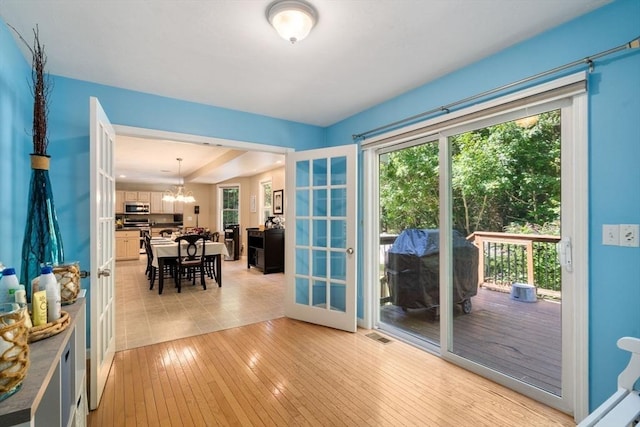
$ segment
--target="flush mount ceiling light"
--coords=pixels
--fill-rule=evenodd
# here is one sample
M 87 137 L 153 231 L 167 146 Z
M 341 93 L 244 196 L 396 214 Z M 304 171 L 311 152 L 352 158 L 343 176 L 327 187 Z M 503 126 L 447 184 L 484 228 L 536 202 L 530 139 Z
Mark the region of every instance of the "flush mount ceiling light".
M 305 38 L 317 22 L 317 13 L 311 5 L 305 2 L 298 0 L 282 0 L 272 3 L 267 9 L 266 15 L 268 20 L 282 38 L 289 41 L 293 44 Z
M 196 201 L 191 191 L 186 191 L 181 175 L 181 164 L 182 158 L 175 159 L 179 162 L 179 168 L 178 175 L 179 179 L 178 184 L 175 188 L 175 191 L 167 190 L 165 192 L 162 199 L 164 201 L 170 202 L 193 203 Z

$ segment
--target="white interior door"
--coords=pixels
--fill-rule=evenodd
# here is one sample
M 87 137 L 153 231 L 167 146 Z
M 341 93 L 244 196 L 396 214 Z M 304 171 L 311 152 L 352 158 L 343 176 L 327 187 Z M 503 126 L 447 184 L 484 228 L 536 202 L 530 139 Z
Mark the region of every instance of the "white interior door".
M 112 273 L 114 269 L 115 213 L 115 183 L 114 172 L 115 132 L 97 98 L 90 97 L 90 223 L 91 270 L 90 301 L 91 323 L 90 340 L 91 346 L 90 353 L 91 357 L 90 410 L 98 407 L 115 353 L 115 322 L 114 277 Z
M 357 145 L 349 145 L 324 149 L 297 152 L 288 154 L 286 164 L 287 195 L 284 213 L 287 219 L 286 244 L 286 279 L 285 316 L 348 331 L 355 332 L 357 327 L 356 314 L 356 189 Z

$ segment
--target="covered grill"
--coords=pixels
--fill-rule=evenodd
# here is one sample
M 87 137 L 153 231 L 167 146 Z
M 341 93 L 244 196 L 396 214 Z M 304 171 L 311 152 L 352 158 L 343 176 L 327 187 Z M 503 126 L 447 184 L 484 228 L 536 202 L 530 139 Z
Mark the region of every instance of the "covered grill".
M 404 308 L 434 308 L 439 306 L 439 230 L 427 229 L 406 229 L 397 238 L 387 254 L 386 272 L 390 294 L 390 300 L 393 304 Z M 478 279 L 478 248 L 466 239 L 458 232 L 453 230 L 453 301 L 462 305 L 463 313 L 469 313 L 471 309 L 471 297 L 477 295 Z

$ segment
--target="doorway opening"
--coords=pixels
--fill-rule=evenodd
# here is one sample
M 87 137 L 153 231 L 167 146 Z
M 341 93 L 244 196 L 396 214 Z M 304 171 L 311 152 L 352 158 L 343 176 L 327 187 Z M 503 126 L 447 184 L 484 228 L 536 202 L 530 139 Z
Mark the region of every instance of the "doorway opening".
M 263 277 L 257 270 L 248 270 L 242 258 L 232 262 L 223 262 L 222 273 L 230 277 L 225 277 L 223 295 L 216 295 L 218 287 L 208 286 L 206 291 L 183 286 L 183 293 L 172 295 L 173 286 L 166 286 L 162 295 L 158 295 L 157 279 L 153 290 L 149 290 L 149 283 L 144 273 L 146 265 L 146 254 L 141 254 L 139 260 L 116 262 L 116 274 L 116 350 L 122 350 L 140 346 L 276 318 L 283 316 L 284 294 L 284 275 L 278 274 Z M 251 209 L 249 196 L 259 194 L 259 183 L 267 175 L 273 182 L 284 184 L 284 160 L 269 171 L 257 171 L 255 166 L 239 174 L 243 152 L 248 152 L 259 155 L 263 158 L 277 156 L 283 159 L 287 148 L 232 141 L 224 141 L 211 138 L 118 126 L 114 126 L 118 137 L 124 136 L 134 141 L 139 139 L 175 142 L 176 149 L 187 144 L 206 150 L 226 150 L 225 161 L 234 163 L 239 178 L 230 178 L 224 182 L 234 182 L 243 190 L 238 193 L 242 196 L 235 212 L 238 219 L 233 223 L 240 223 L 243 228 L 260 225 L 259 213 Z M 217 182 L 207 184 L 200 182 L 193 184 L 185 180 L 186 188 L 197 190 L 198 213 L 187 206 L 181 214 L 184 218 L 184 224 L 224 232 L 217 224 L 223 220 L 222 209 L 217 197 L 220 186 Z M 152 194 L 168 186 L 169 182 L 152 189 Z M 163 150 L 171 150 L 171 145 L 163 145 Z M 128 303 L 130 299 L 135 300 L 135 304 Z M 129 183 L 129 189 L 137 184 Z M 219 241 L 225 241 L 223 233 Z M 244 286 L 251 281 L 252 287 Z M 118 143 L 120 138 L 116 138 L 116 151 Z M 256 288 L 257 282 L 263 285 Z M 219 160 L 217 167 L 222 167 Z

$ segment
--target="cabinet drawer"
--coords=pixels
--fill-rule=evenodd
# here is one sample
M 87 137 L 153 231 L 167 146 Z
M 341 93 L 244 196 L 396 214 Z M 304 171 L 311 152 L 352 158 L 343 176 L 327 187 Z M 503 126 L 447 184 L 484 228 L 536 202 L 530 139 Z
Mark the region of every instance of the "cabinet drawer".
M 140 236 L 140 231 L 138 230 L 132 230 L 130 231 L 116 231 L 116 238 L 139 238 Z
M 262 238 L 264 233 L 263 231 L 257 230 L 248 230 L 248 236 L 251 237 L 257 237 Z

